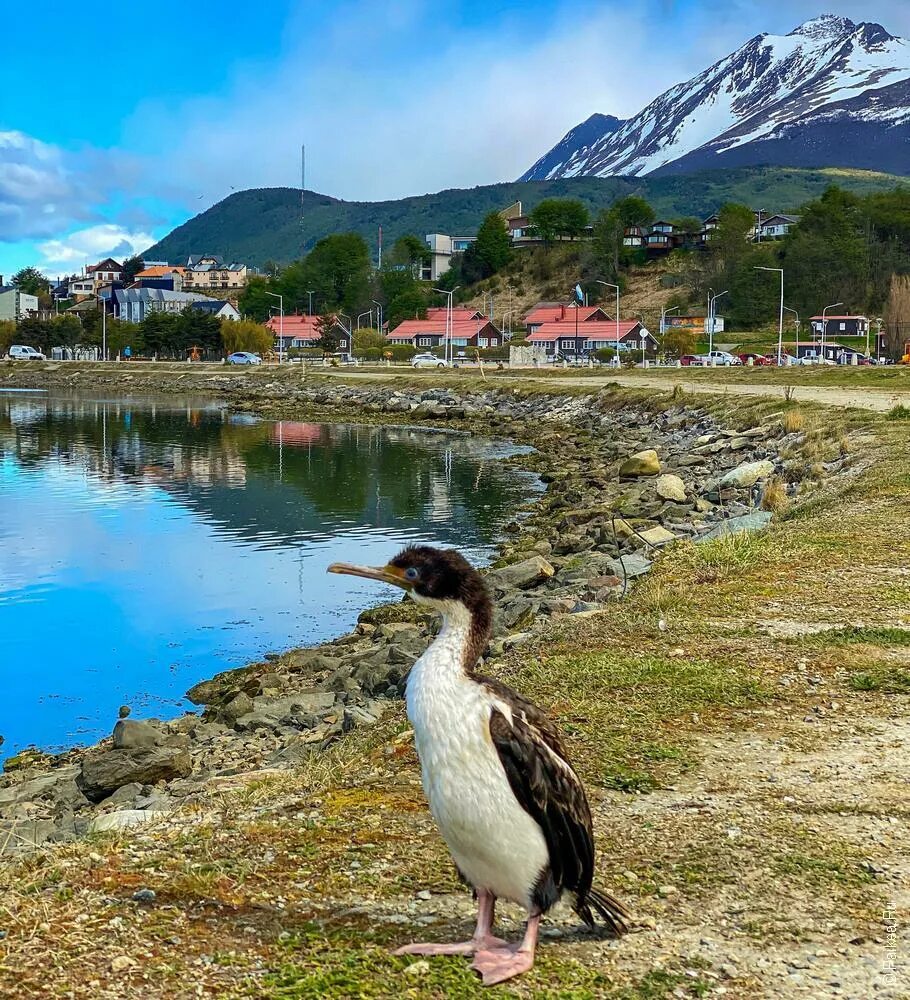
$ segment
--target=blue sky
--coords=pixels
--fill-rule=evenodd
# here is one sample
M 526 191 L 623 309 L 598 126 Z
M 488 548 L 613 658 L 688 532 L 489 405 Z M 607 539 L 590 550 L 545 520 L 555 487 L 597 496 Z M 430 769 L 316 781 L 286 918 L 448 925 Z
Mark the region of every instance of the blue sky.
M 17 40 L 0 58 L 0 275 L 34 263 L 52 275 L 69 273 L 104 256 L 141 250 L 183 221 L 240 188 L 299 184 L 299 144 L 307 143 L 307 187 L 347 199 L 378 199 L 515 178 L 570 128 L 595 111 L 627 117 L 676 82 L 691 76 L 762 30 L 781 34 L 823 11 L 880 22 L 894 34 L 910 35 L 910 4 L 905 0 L 868 0 L 863 4 L 823 0 L 530 0 L 507 2 L 471 0 L 318 3 L 270 0 L 212 8 L 162 7 L 128 13 L 131 5 L 101 7 L 98 16 L 77 13 L 59 0 L 34 0 L 4 12 L 4 37 Z

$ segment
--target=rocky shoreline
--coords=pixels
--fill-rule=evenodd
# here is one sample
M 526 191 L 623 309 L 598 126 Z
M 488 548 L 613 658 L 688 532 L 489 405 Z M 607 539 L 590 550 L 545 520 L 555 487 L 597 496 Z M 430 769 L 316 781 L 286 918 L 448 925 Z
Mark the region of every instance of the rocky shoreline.
M 487 577 L 497 605 L 488 663 L 526 641 L 555 617 L 596 614 L 627 595 L 636 578 L 647 573 L 664 545 L 761 527 L 771 518 L 768 483 L 778 497 L 798 492 L 805 465 L 786 457 L 800 443 L 800 430 L 786 430 L 778 415 L 746 430 L 722 427 L 709 414 L 683 400 L 651 400 L 611 393 L 557 395 L 498 388 L 471 390 L 396 388 L 394 383 L 351 385 L 332 380 L 264 381 L 240 394 L 233 380 L 207 376 L 207 393 L 230 397 L 233 405 L 268 415 L 418 423 L 461 427 L 534 445 L 536 452 L 510 460 L 537 471 L 549 486 L 540 499 L 515 515 Z M 128 828 L 194 800 L 214 781 L 248 771 L 293 767 L 358 727 L 374 725 L 402 694 L 408 668 L 430 642 L 439 623 L 410 601 L 365 610 L 353 631 L 321 645 L 272 655 L 193 686 L 186 697 L 203 710 L 169 721 L 133 720 L 124 709 L 111 737 L 96 746 L 52 756 L 31 749 L 7 760 L 0 781 L 0 854 L 17 852 L 99 831 Z M 182 382 L 181 390 L 201 390 Z

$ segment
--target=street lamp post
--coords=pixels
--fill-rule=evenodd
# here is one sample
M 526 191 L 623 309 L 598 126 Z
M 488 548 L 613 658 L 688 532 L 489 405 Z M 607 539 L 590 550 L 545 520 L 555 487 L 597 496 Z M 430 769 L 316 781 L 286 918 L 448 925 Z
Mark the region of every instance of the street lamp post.
M 620 338 L 620 285 L 597 279 L 597 283 L 615 289 L 616 295 L 615 328 L 616 357 L 618 357 Z
M 779 273 L 781 286 L 780 299 L 779 322 L 779 329 L 777 361 L 779 367 L 782 363 L 782 359 L 784 304 L 784 270 L 781 268 L 772 268 L 761 266 L 756 266 L 755 269 Z
M 728 293 L 728 289 L 716 294 L 709 287 L 708 318 L 709 350 L 709 359 L 713 349 L 713 343 L 715 328 L 716 306 L 716 301 Z
M 381 303 L 377 300 L 371 300 L 373 304 L 375 304 L 377 308 L 377 331 L 381 337 L 382 334 L 383 318 L 383 308 Z
M 372 308 L 357 315 L 357 329 L 360 330 L 361 328 L 361 320 L 363 316 L 368 315 L 370 316 L 370 326 L 372 326 L 372 315 L 373 311 Z
M 452 332 L 452 322 L 453 300 L 454 293 L 461 287 L 457 286 L 450 291 L 434 288 L 433 291 L 447 296 L 446 328 L 444 342 L 444 360 L 449 366 L 450 359 Z
M 790 307 L 783 306 L 785 310 L 795 315 L 796 341 L 795 353 L 797 361 L 799 360 L 799 346 L 800 324 L 800 319 L 798 311 Z
M 279 299 L 279 341 L 278 358 L 279 366 L 282 362 L 283 356 L 283 318 L 284 314 L 283 305 L 283 295 L 278 293 L 267 292 L 266 294 Z
M 659 330 L 662 339 L 666 331 L 666 316 L 674 312 L 678 312 L 681 307 L 673 307 L 669 309 L 665 307 L 661 309 L 660 323 Z
M 313 316 L 313 300 L 314 290 L 307 290 L 308 300 L 308 315 Z
M 825 361 L 826 331 L 827 333 L 827 310 L 838 307 L 843 305 L 842 301 L 828 305 L 823 308 L 822 316 L 821 347 L 821 359 Z

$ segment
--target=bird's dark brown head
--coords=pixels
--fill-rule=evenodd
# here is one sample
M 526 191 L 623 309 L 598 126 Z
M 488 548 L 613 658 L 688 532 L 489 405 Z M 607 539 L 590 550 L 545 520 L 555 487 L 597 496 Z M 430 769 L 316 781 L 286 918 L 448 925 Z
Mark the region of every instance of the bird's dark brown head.
M 407 591 L 417 602 L 433 606 L 443 613 L 451 613 L 460 604 L 470 613 L 476 628 L 488 635 L 492 617 L 490 597 L 483 579 L 476 569 L 457 551 L 439 549 L 429 546 L 411 546 L 400 552 L 385 567 L 368 567 L 337 563 L 328 567 L 328 571 L 360 576 L 396 585 Z

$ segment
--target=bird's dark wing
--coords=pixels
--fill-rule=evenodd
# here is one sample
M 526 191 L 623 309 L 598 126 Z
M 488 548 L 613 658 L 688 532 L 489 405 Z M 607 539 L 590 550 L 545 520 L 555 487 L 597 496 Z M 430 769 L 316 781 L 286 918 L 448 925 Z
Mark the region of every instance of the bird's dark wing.
M 574 892 L 581 901 L 587 896 L 593 878 L 594 852 L 591 815 L 583 787 L 568 760 L 555 726 L 541 709 L 506 686 L 492 679 L 483 678 L 482 682 L 507 711 L 494 707 L 490 720 L 490 734 L 507 776 L 512 790 L 522 807 L 540 826 L 547 844 L 552 875 L 557 889 Z

